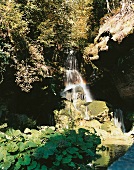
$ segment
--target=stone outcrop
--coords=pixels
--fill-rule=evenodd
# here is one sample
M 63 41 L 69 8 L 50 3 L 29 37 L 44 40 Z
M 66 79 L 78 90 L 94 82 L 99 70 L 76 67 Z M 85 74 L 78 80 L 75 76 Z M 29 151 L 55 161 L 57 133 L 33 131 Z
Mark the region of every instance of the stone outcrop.
M 104 16 L 103 20 L 103 24 L 100 27 L 99 32 L 97 36 L 94 40 L 94 43 L 90 44 L 87 48 L 85 48 L 84 54 L 85 60 L 87 59 L 93 60 L 99 59 L 99 52 L 103 51 L 107 51 L 110 48 L 108 43 L 109 43 L 110 40 L 112 40 L 115 42 L 121 43 L 125 37 L 126 38 L 129 35 L 134 33 L 134 28 L 133 30 L 134 24 L 134 19 L 133 21 L 134 15 L 134 3 L 133 3 L 130 5 L 125 7 L 124 11 L 121 9 L 116 11 L 116 13 L 114 14 Z M 87 55 L 87 58 L 86 57 Z
M 134 2 L 129 3 L 129 1 L 123 8 L 123 6 L 114 13 L 107 15 L 102 19 L 102 23 L 99 30 L 97 37 L 94 39 L 94 43 L 90 44 L 87 48 L 86 46 L 83 57 L 87 63 L 91 63 L 92 60 L 96 66 L 108 72 L 112 77 L 119 93 L 121 98 L 126 99 L 130 99 L 134 98 L 134 44 L 134 11 Z
M 86 104 L 84 102 L 79 100 L 77 104 L 78 111 L 74 106 L 73 103 L 69 101 L 65 101 L 65 108 L 59 111 L 55 110 L 54 113 L 55 115 L 56 127 L 59 131 L 60 130 L 71 128 L 76 128 L 74 129 L 83 128 L 88 129 L 92 132 L 96 132 L 101 138 L 103 142 L 103 143 L 107 143 L 114 144 L 115 140 L 116 140 L 117 143 L 122 144 L 120 143 L 126 144 L 130 144 L 133 142 L 130 134 L 124 134 L 121 129 L 115 126 L 114 123 L 112 108 L 109 108 L 106 103 L 107 102 L 101 101 L 94 101 L 87 106 L 84 105 Z M 87 113 L 91 119 L 85 121 L 84 116 L 86 110 L 86 106 L 87 108 Z

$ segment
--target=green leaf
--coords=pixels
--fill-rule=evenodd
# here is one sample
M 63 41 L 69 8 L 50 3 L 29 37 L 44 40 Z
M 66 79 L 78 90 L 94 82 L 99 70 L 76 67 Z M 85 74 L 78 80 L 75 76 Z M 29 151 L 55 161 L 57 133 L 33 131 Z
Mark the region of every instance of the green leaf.
M 27 170 L 31 170 L 35 168 L 36 168 L 37 164 L 37 162 L 36 161 L 32 161 L 32 164 L 31 162 L 30 166 L 27 167 Z
M 43 147 L 42 148 L 43 154 L 43 158 L 47 159 L 50 155 L 54 155 L 54 154 L 56 150 L 56 145 L 55 144 L 50 142 L 50 143 L 47 144 Z
M 7 151 L 10 152 L 16 152 L 18 149 L 18 147 L 16 143 L 14 142 L 9 142 L 7 145 Z
M 15 157 L 11 155 L 8 155 L 6 158 L 6 160 L 12 163 L 15 162 Z
M 18 166 L 20 163 L 20 165 L 24 165 L 23 160 L 22 158 L 18 158 L 18 163 L 17 161 L 18 165 L 17 163 Z
M 76 166 L 74 162 L 71 162 L 67 165 L 74 168 L 76 167 Z
M 64 155 L 68 154 L 67 153 L 67 151 L 65 150 L 61 153 Z
M 15 130 L 13 134 L 15 136 L 19 136 L 21 133 L 21 131 L 19 130 Z
M 43 158 L 48 159 L 49 155 L 49 153 L 48 152 L 44 152 L 43 157 Z
M 47 170 L 47 168 L 44 164 L 41 168 L 41 170 Z
M 29 165 L 31 161 L 31 159 L 29 155 L 24 155 L 24 157 L 23 158 L 19 158 L 18 161 L 20 165 Z
M 4 156 L 0 151 L 0 161 L 4 160 L 3 159 L 3 155 Z
M 30 133 L 31 133 L 31 130 L 28 128 L 27 127 L 24 131 L 24 133 L 27 133 L 25 134 Z
M 83 143 L 83 138 L 82 137 L 78 137 L 77 142 L 79 143 Z
M 58 161 L 54 162 L 53 161 L 53 165 L 58 166 L 60 165 L 60 162 Z
M 29 165 L 31 161 L 31 159 L 29 155 L 25 155 L 24 157 L 24 161 L 25 165 Z
M 21 152 L 25 150 L 25 144 L 23 142 L 19 142 L 18 144 L 20 152 Z
M 7 161 L 3 163 L 1 167 L 2 170 L 8 170 L 10 168 L 11 164 L 11 162 Z
M 61 161 L 63 157 L 62 155 L 56 155 L 56 159 L 57 161 Z
M 24 145 L 29 148 L 34 148 L 38 146 L 34 143 L 35 142 L 30 141 L 29 141 Z
M 87 148 L 92 148 L 93 147 L 93 143 L 91 142 L 87 142 L 89 143 L 86 143 Z
M 18 162 L 17 162 L 14 167 L 14 170 L 19 170 L 21 168 L 21 164 Z
M 54 130 L 52 128 L 48 128 L 44 130 L 45 132 L 45 134 L 50 134 L 54 133 Z
M 35 169 L 33 170 L 40 170 L 40 164 L 38 162 L 37 165 Z
M 78 153 L 78 158 L 81 159 L 83 159 L 83 156 L 79 154 Z
M 68 153 L 73 154 L 75 154 L 79 149 L 75 147 L 70 147 L 66 149 Z
M 63 163 L 68 163 L 72 161 L 72 157 L 73 156 L 69 155 L 68 156 L 62 159 L 62 163 L 65 164 Z
M 88 149 L 86 152 L 87 154 L 93 157 L 95 154 L 92 150 Z

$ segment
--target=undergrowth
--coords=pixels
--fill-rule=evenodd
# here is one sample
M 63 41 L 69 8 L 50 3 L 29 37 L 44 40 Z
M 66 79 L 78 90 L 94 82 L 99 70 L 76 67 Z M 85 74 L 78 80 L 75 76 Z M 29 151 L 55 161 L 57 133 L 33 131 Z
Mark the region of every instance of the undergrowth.
M 38 130 L 26 128 L 23 134 L 20 130 L 9 129 L 4 133 L 0 131 L 0 169 L 5 170 L 66 170 L 80 169 L 82 170 L 91 169 L 93 168 L 87 165 L 97 158 L 96 147 L 101 143 L 100 138 L 96 134 L 89 131 L 85 129 L 78 129 L 78 131 L 72 130 L 66 130 L 62 132 L 55 131 L 54 128 L 47 127 L 43 127 Z

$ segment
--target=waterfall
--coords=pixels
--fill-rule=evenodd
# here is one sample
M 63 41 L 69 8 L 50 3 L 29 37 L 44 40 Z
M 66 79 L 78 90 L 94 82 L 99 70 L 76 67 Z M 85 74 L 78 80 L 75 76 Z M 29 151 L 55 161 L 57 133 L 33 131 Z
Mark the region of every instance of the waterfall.
M 115 109 L 114 114 L 114 122 L 115 126 L 121 129 L 124 134 L 126 130 L 125 129 L 123 118 L 123 111 L 120 109 Z
M 90 103 L 93 100 L 88 87 L 87 86 L 78 70 L 78 65 L 76 57 L 73 50 L 69 51 L 65 65 L 65 88 L 61 95 L 65 97 L 71 101 L 72 101 L 75 108 L 76 109 L 78 110 L 77 106 L 76 108 L 77 99 L 85 100 L 86 103 Z M 88 119 L 89 121 L 89 117 L 87 113 L 87 105 L 86 108 L 85 113 L 85 117 L 86 121 Z

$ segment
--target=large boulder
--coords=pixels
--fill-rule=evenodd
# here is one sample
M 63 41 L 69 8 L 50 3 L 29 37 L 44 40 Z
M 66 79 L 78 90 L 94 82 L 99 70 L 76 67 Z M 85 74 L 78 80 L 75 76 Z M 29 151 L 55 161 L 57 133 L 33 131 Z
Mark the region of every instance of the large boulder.
M 109 143 L 111 138 L 113 140 L 111 140 L 114 144 L 114 139 L 119 140 L 127 141 L 128 144 L 132 143 L 132 137 L 131 139 L 130 135 L 124 135 L 124 134 L 120 128 L 115 126 L 114 123 L 114 121 L 112 109 L 107 106 L 106 102 L 102 101 L 94 101 L 88 105 L 85 105 L 85 102 L 79 100 L 77 104 L 77 110 L 74 106 L 73 103 L 69 101 L 65 101 L 65 108 L 64 108 L 59 111 L 55 110 L 54 112 L 56 124 L 56 128 L 59 130 L 74 128 L 76 129 L 80 128 L 84 128 L 90 130 L 91 132 L 95 132 L 101 137 L 102 141 L 106 142 L 107 140 Z M 86 120 L 85 119 L 85 113 L 86 111 L 90 119 Z

